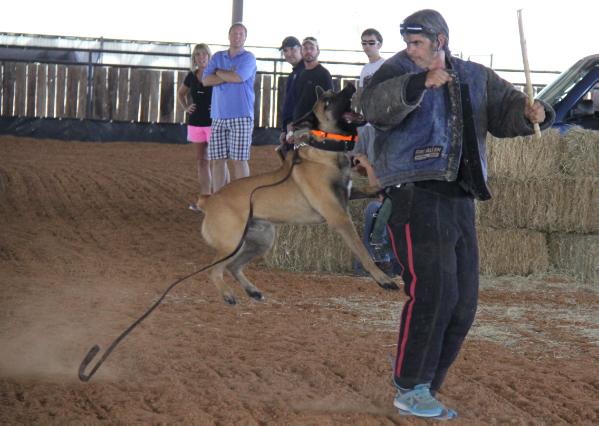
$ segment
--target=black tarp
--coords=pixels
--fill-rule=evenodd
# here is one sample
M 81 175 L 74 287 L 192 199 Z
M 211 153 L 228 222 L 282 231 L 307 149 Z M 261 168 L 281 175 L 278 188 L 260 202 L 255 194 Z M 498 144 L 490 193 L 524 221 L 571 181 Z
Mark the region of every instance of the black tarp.
M 96 62 L 100 55 L 96 52 L 92 52 L 90 59 L 90 54 L 86 52 L 79 52 L 72 50 L 53 50 L 38 48 L 40 49 L 29 48 L 27 49 L 15 47 L 0 47 L 0 59 L 3 61 L 23 61 L 31 63 L 38 62 L 67 63 L 77 63 L 86 64 L 91 60 L 92 63 Z
M 92 142 L 147 142 L 170 143 L 186 143 L 186 124 L 168 123 L 135 123 L 95 120 L 18 117 L 0 117 L 0 134 L 23 137 Z M 253 134 L 253 145 L 277 144 L 280 130 L 274 129 L 255 128 Z

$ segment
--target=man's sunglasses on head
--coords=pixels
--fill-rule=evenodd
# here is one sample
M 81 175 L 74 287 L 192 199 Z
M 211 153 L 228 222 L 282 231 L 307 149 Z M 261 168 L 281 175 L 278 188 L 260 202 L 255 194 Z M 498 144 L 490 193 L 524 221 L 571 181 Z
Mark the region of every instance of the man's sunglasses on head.
M 406 34 L 416 34 L 425 33 L 433 35 L 437 33 L 433 30 L 424 26 L 417 24 L 402 24 L 404 23 L 400 24 L 400 32 L 402 36 Z

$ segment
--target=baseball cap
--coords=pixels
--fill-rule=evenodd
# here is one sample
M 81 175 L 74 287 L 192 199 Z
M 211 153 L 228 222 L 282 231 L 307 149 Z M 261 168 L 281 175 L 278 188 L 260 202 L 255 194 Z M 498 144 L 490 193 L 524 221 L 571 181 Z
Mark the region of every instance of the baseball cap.
M 307 43 L 311 43 L 312 44 L 317 48 L 319 48 L 318 42 L 316 38 L 312 37 L 306 37 L 302 42 L 302 46 Z
M 289 36 L 284 39 L 280 48 L 279 47 L 279 51 L 289 47 L 301 46 L 299 41 L 296 37 L 292 36 Z

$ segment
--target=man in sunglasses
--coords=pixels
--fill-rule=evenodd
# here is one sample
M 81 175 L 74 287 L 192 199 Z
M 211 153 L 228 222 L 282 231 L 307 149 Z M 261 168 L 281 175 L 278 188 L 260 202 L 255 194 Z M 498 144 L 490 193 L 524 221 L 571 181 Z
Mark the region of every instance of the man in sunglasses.
M 445 407 L 436 397 L 450 366 L 455 360 L 474 319 L 478 298 L 479 268 L 474 205 L 474 198 L 482 201 L 491 198 L 486 182 L 485 138 L 487 131 L 497 137 L 511 137 L 534 134 L 533 123 L 539 123 L 543 130 L 552 124 L 555 114 L 549 105 L 536 100 L 531 107 L 526 96 L 486 67 L 451 56 L 449 48 L 449 29 L 443 17 L 435 10 L 421 10 L 407 17 L 399 28 L 407 47 L 386 61 L 374 75 L 362 94 L 361 105 L 366 117 L 376 128 L 374 168 L 392 203 L 392 211 L 389 223 L 396 255 L 403 267 L 404 289 L 408 297 L 402 311 L 393 379 L 397 389 L 394 405 L 403 413 L 422 417 L 450 419 L 456 416 L 456 412 Z
M 373 28 L 369 28 L 364 30 L 361 36 L 361 42 L 362 48 L 368 59 L 368 63 L 364 65 L 361 72 L 358 87 L 363 88 L 370 78 L 380 67 L 385 60 L 380 54 L 380 50 L 382 46 L 383 40 L 382 36 L 379 31 Z
M 388 241 L 387 234 L 382 226 L 384 215 L 380 215 L 381 200 L 370 201 L 365 210 L 363 242 L 376 264 L 390 275 L 396 274 L 395 269 L 397 264 L 386 244 Z M 359 103 L 359 97 L 364 87 L 369 81 L 372 76 L 386 60 L 380 54 L 383 38 L 379 31 L 373 28 L 368 28 L 361 33 L 361 42 L 362 48 L 367 57 L 368 61 L 361 70 L 356 97 Z M 359 141 L 352 152 L 354 169 L 359 172 L 368 174 L 371 180 L 377 181 L 370 176 L 373 172 L 370 162 L 373 156 L 373 148 L 375 129 L 369 123 L 357 129 Z M 354 268 L 357 274 L 365 274 L 361 263 L 356 260 Z M 373 234 L 375 221 L 379 226 L 375 228 L 384 230 Z
M 373 75 L 381 66 L 386 60 L 380 56 L 380 51 L 383 42 L 383 38 L 379 31 L 373 28 L 369 28 L 364 30 L 361 36 L 361 43 L 364 51 L 368 58 L 368 63 L 365 64 L 361 71 L 358 84 L 357 96 L 358 100 L 364 88 L 368 83 Z M 359 135 L 359 142 L 355 148 L 354 153 L 361 153 L 365 155 L 370 156 L 372 142 L 374 139 L 374 129 L 368 124 L 358 129 Z

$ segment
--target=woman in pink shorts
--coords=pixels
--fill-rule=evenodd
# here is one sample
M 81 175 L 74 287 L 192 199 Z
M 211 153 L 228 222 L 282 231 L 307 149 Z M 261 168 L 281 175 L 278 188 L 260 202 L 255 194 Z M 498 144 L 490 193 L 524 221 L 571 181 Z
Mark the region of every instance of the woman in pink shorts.
M 187 140 L 196 146 L 196 156 L 200 189 L 201 195 L 208 195 L 212 193 L 210 163 L 207 156 L 207 145 L 210 138 L 211 128 L 210 112 L 212 93 L 212 88 L 203 86 L 201 82 L 202 75 L 211 57 L 211 52 L 208 46 L 202 43 L 195 46 L 192 53 L 191 64 L 192 68 L 179 88 L 178 93 L 178 101 L 187 113 Z

